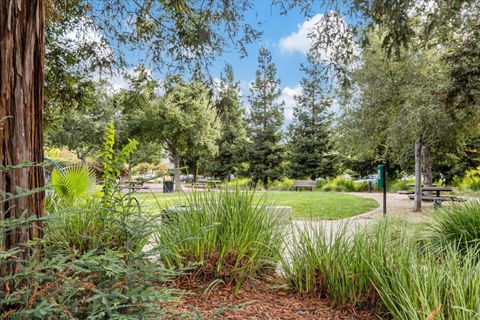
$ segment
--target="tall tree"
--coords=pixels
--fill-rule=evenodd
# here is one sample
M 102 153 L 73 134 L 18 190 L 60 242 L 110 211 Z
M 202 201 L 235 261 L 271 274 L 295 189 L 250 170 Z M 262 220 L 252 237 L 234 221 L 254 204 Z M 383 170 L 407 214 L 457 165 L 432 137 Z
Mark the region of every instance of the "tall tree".
M 250 107 L 248 128 L 248 132 L 251 143 L 249 149 L 249 160 L 251 176 L 254 183 L 261 181 L 264 187 L 268 187 L 269 180 L 275 180 L 281 177 L 285 148 L 281 143 L 282 135 L 281 129 L 284 119 L 284 101 L 278 102 L 279 97 L 281 96 L 280 81 L 277 77 L 276 72 L 276 68 L 272 60 L 271 54 L 267 48 L 261 48 L 259 51 L 258 64 L 255 81 L 250 86 L 250 93 L 249 97 Z
M 228 180 L 230 176 L 237 173 L 238 167 L 243 160 L 242 152 L 246 139 L 246 125 L 244 117 L 245 111 L 239 93 L 239 83 L 235 81 L 232 65 L 226 65 L 220 81 L 220 88 L 217 100 L 215 106 L 217 114 L 221 127 L 221 135 L 218 141 L 218 155 L 212 160 L 212 171 L 213 175 Z
M 331 151 L 331 144 L 329 140 L 329 120 L 328 109 L 331 104 L 331 99 L 326 96 L 322 84 L 325 80 L 322 75 L 321 68 L 322 68 L 311 52 L 307 56 L 307 63 L 301 65 L 301 71 L 305 74 L 301 81 L 302 93 L 294 97 L 296 102 L 293 113 L 294 117 L 292 124 L 289 127 L 289 145 L 290 175 L 295 178 L 308 178 L 313 179 L 332 175 L 333 165 Z
M 76 154 L 83 164 L 87 165 L 87 156 L 93 155 L 97 148 L 102 144 L 104 133 L 110 122 L 114 119 L 116 111 L 111 100 L 107 95 L 103 84 L 91 81 L 89 87 L 84 87 L 82 95 L 77 107 L 64 109 L 62 111 L 62 116 L 52 124 L 46 134 L 46 145 L 60 147 L 65 147 Z
M 43 187 L 44 183 L 43 167 L 33 164 L 41 164 L 43 160 L 43 129 L 44 79 L 44 41 L 45 1 L 41 0 L 23 1 L 5 0 L 0 2 L 0 157 L 1 161 L 0 174 L 0 195 L 2 199 L 0 203 L 0 219 L 19 218 L 23 215 L 40 217 L 44 216 L 44 192 L 38 192 L 19 198 L 22 189 L 33 189 Z M 42 236 L 42 223 L 38 220 L 28 225 L 7 230 L 1 230 L 0 245 L 0 251 L 5 251 L 12 248 L 18 247 L 23 249 L 17 255 L 21 260 L 26 258 L 29 253 L 24 246 L 28 241 Z M 19 263 L 1 264 L 0 274 L 13 273 L 18 270 Z
M 445 66 L 441 62 L 440 48 L 425 49 L 418 47 L 414 50 L 402 50 L 400 55 L 394 59 L 388 59 L 381 45 L 381 31 L 371 36 L 371 45 L 363 54 L 363 61 L 352 73 L 352 78 L 355 82 L 356 88 L 340 124 L 341 145 L 351 149 L 351 154 L 376 155 L 378 160 L 386 159 L 406 167 L 410 166 L 415 158 L 415 169 L 417 180 L 421 180 L 420 172 L 424 171 L 425 183 L 431 183 L 431 153 L 444 156 L 456 153 L 463 148 L 467 140 L 470 124 L 462 119 L 461 113 L 456 113 L 457 119 L 452 117 L 439 99 L 438 91 L 446 82 Z M 414 210 L 420 210 L 421 202 L 416 200 Z
M 181 190 L 180 172 L 183 160 L 189 157 L 197 157 L 209 153 L 213 154 L 218 151 L 215 142 L 218 138 L 219 134 L 218 124 L 215 118 L 215 111 L 211 103 L 208 88 L 203 84 L 197 82 L 187 83 L 178 79 L 174 80 L 167 80 L 167 85 L 165 96 L 156 100 L 137 118 L 141 125 L 143 138 L 162 143 L 168 152 L 175 167 L 175 178 L 176 190 Z
M 250 5 L 250 2 L 213 1 L 207 6 L 197 2 L 144 0 L 131 2 L 114 0 L 100 1 L 93 0 L 55 1 L 34 0 L 28 1 L 2 0 L 0 4 L 0 113 L 1 128 L 0 141 L 1 148 L 0 155 L 3 167 L 18 166 L 23 162 L 38 163 L 43 161 L 43 141 L 44 69 L 45 43 L 44 36 L 46 3 L 48 3 L 49 19 L 53 19 L 58 8 L 68 7 L 79 8 L 78 16 L 84 23 L 77 24 L 80 29 L 91 24 L 104 43 L 108 43 L 112 53 L 118 53 L 116 60 L 122 62 L 122 52 L 128 44 L 135 48 L 146 48 L 152 61 L 163 65 L 168 59 L 184 66 L 193 59 L 200 60 L 208 57 L 210 62 L 230 40 L 239 40 L 238 47 L 244 50 L 244 44 L 257 38 L 260 34 L 249 26 L 239 22 Z M 43 170 L 39 167 L 2 171 L 0 179 L 0 191 L 9 194 L 16 194 L 17 187 L 31 189 L 42 188 L 44 184 Z M 18 217 L 25 209 L 30 215 L 44 216 L 44 194 L 40 192 L 22 199 L 2 203 L 0 209 L 8 217 Z M 0 238 L 2 250 L 16 247 L 37 236 L 41 236 L 41 224 L 38 222 L 27 228 L 15 229 Z

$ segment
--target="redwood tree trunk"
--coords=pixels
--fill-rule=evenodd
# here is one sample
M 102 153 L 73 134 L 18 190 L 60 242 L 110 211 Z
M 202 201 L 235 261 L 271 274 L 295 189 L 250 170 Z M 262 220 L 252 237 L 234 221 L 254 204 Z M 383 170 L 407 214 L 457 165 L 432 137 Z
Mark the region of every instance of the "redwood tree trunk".
M 26 168 L 11 169 L 7 171 L 0 169 L 0 191 L 6 192 L 7 197 L 18 194 L 18 188 L 31 189 L 39 188 L 44 186 L 44 176 L 43 167 L 31 165 L 43 163 L 42 111 L 44 96 L 44 13 L 45 7 L 44 0 L 0 0 L 0 159 L 2 167 L 14 165 L 29 164 Z M 0 219 L 17 218 L 24 214 L 39 217 L 44 216 L 44 192 L 38 192 L 32 195 L 13 200 L 0 203 Z M 31 253 L 22 246 L 28 241 L 42 236 L 42 226 L 40 221 L 6 232 L 0 229 L 0 251 L 18 247 L 24 249 L 16 255 L 20 258 L 26 258 Z M 0 268 L 0 274 L 14 273 L 18 270 L 19 264 L 11 263 Z

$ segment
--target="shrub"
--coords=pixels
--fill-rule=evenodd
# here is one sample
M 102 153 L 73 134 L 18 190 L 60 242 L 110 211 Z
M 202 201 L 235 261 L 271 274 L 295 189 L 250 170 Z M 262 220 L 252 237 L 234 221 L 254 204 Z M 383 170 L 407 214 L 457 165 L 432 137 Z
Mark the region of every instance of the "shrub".
M 292 189 L 294 181 L 293 179 L 286 178 L 282 178 L 284 179 L 274 181 L 269 183 L 269 185 L 268 189 L 274 191 L 287 191 Z
M 406 191 L 411 189 L 412 188 L 408 186 L 408 181 L 402 180 L 388 180 L 387 183 L 387 190 L 390 192 Z
M 480 169 L 475 169 L 467 171 L 465 177 L 461 180 L 459 184 L 460 188 L 475 191 L 480 191 Z
M 150 222 L 140 208 L 135 198 L 130 195 L 118 194 L 107 202 L 100 198 L 93 198 L 85 202 L 66 205 L 49 206 L 48 219 L 45 226 L 46 230 L 45 238 L 50 246 L 82 253 L 96 249 L 102 248 L 115 250 L 124 247 L 127 240 L 130 249 L 139 250 L 144 246 L 148 238 L 147 231 L 151 229 Z
M 168 311 L 163 304 L 172 300 L 172 289 L 160 286 L 177 273 L 162 267 L 156 261 L 156 256 L 163 254 L 158 251 L 141 251 L 145 240 L 151 238 L 152 230 L 156 225 L 142 213 L 131 215 L 124 219 L 120 219 L 119 210 L 129 210 L 119 203 L 111 202 L 102 202 L 104 207 L 97 202 L 80 207 L 78 203 L 60 206 L 66 213 L 59 218 L 58 212 L 50 212 L 45 221 L 44 239 L 30 242 L 23 247 L 0 252 L 0 270 L 10 263 L 17 263 L 19 267 L 16 273 L 4 275 L 0 279 L 0 312 L 2 319 L 136 319 L 165 318 Z M 27 218 L 0 220 L 0 236 L 5 236 L 4 232 L 26 226 L 37 219 L 29 217 Z M 28 259 L 20 260 L 16 257 L 17 251 L 28 250 L 32 253 Z M 90 222 L 98 216 L 103 216 L 105 212 L 111 212 L 116 214 L 102 221 Z M 87 212 L 75 212 L 88 208 Z
M 266 206 L 267 202 L 264 198 L 258 199 L 253 192 L 236 190 L 234 191 L 204 192 L 193 192 L 185 195 L 188 206 L 178 209 L 171 209 L 162 220 L 162 227 L 155 233 L 157 244 L 167 249 L 169 253 L 161 257 L 164 264 L 169 267 L 195 266 L 197 275 L 209 278 L 219 278 L 235 284 L 239 287 L 246 279 L 251 278 L 263 277 L 273 273 L 280 259 L 282 244 L 285 232 L 285 226 L 279 218 L 278 213 L 267 210 Z
M 250 185 L 250 179 L 246 178 L 235 178 L 237 179 L 233 179 L 227 182 L 226 183 L 226 187 L 229 188 L 234 189 L 238 188 L 243 189 L 248 189 Z
M 438 210 L 433 213 L 431 221 L 425 224 L 420 237 L 420 241 L 434 251 L 443 251 L 450 247 L 454 247 L 461 252 L 465 252 L 470 249 L 475 250 L 480 250 L 480 201 L 471 201 L 466 203 L 456 203 Z
M 40 252 L 38 243 L 33 243 L 31 248 L 36 253 L 30 260 L 24 261 L 16 274 L 2 279 L 2 284 L 8 281 L 8 291 L 0 290 L 0 311 L 3 319 L 142 319 L 165 318 L 168 309 L 164 307 L 165 303 L 173 300 L 172 290 L 160 285 L 170 280 L 173 273 L 157 265 L 148 253 L 119 252 L 110 250 L 99 252 L 95 250 L 79 255 L 74 255 L 46 246 Z M 8 259 L 13 259 L 14 252 L 2 252 L 0 256 L 0 266 Z
M 328 178 L 326 182 L 322 188 L 322 191 L 329 192 L 327 191 L 346 192 L 353 192 L 358 191 L 358 189 L 357 185 L 354 181 L 350 179 L 346 179 L 345 177 L 341 176 L 337 176 L 337 177 L 332 179 Z

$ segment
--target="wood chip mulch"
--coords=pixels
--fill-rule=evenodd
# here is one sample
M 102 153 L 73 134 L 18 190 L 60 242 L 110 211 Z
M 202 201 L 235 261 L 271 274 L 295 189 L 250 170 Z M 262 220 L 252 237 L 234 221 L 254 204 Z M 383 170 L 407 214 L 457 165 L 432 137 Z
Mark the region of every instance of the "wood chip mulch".
M 276 281 L 262 281 L 243 285 L 239 292 L 235 293 L 235 287 L 224 284 L 214 284 L 193 278 L 181 278 L 174 282 L 173 288 L 190 292 L 189 294 L 179 296 L 179 301 L 169 306 L 173 313 L 184 313 L 183 318 L 190 319 L 197 315 L 202 314 L 204 318 L 215 319 L 245 319 L 258 320 L 262 319 L 291 320 L 306 320 L 310 319 L 321 320 L 328 319 L 351 320 L 361 319 L 363 320 L 378 319 L 372 311 L 334 308 L 329 305 L 328 301 L 320 299 L 312 294 L 308 296 L 295 294 L 288 290 L 280 288 Z

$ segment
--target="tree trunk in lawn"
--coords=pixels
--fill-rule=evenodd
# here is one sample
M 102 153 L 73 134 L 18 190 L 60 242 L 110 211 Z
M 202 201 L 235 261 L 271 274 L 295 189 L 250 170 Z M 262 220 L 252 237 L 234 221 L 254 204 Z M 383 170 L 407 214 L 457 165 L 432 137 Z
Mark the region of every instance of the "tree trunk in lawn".
M 432 170 L 431 151 L 431 146 L 427 144 L 423 144 L 422 147 L 422 172 L 424 184 L 426 186 L 431 187 L 433 182 Z
M 44 95 L 44 17 L 45 4 L 43 0 L 30 0 L 26 1 L 10 0 L 0 0 L 0 156 L 1 166 L 7 166 L 25 164 L 25 168 L 11 169 L 7 171 L 0 171 L 0 191 L 15 196 L 20 188 L 31 189 L 44 187 L 44 172 L 41 166 L 31 166 L 43 162 L 42 114 Z M 0 219 L 18 218 L 24 215 L 40 217 L 44 216 L 44 192 L 37 192 L 28 196 L 0 203 Z M 1 234 L 0 243 L 0 252 L 17 247 L 23 249 L 15 255 L 20 259 L 26 259 L 32 253 L 23 245 L 30 240 L 42 237 L 42 225 L 40 221 L 36 221 L 26 226 L 20 227 Z M 17 272 L 20 265 L 15 263 L 0 266 L 0 275 L 11 274 Z
M 180 175 L 181 174 L 180 169 L 180 158 L 178 154 L 179 153 L 174 152 L 172 157 L 174 162 L 174 167 L 175 173 L 174 177 L 175 191 L 182 191 Z
M 421 210 L 422 193 L 421 188 L 421 158 L 422 144 L 420 139 L 415 140 L 414 154 L 415 152 L 415 191 L 413 205 L 413 212 L 420 212 Z

